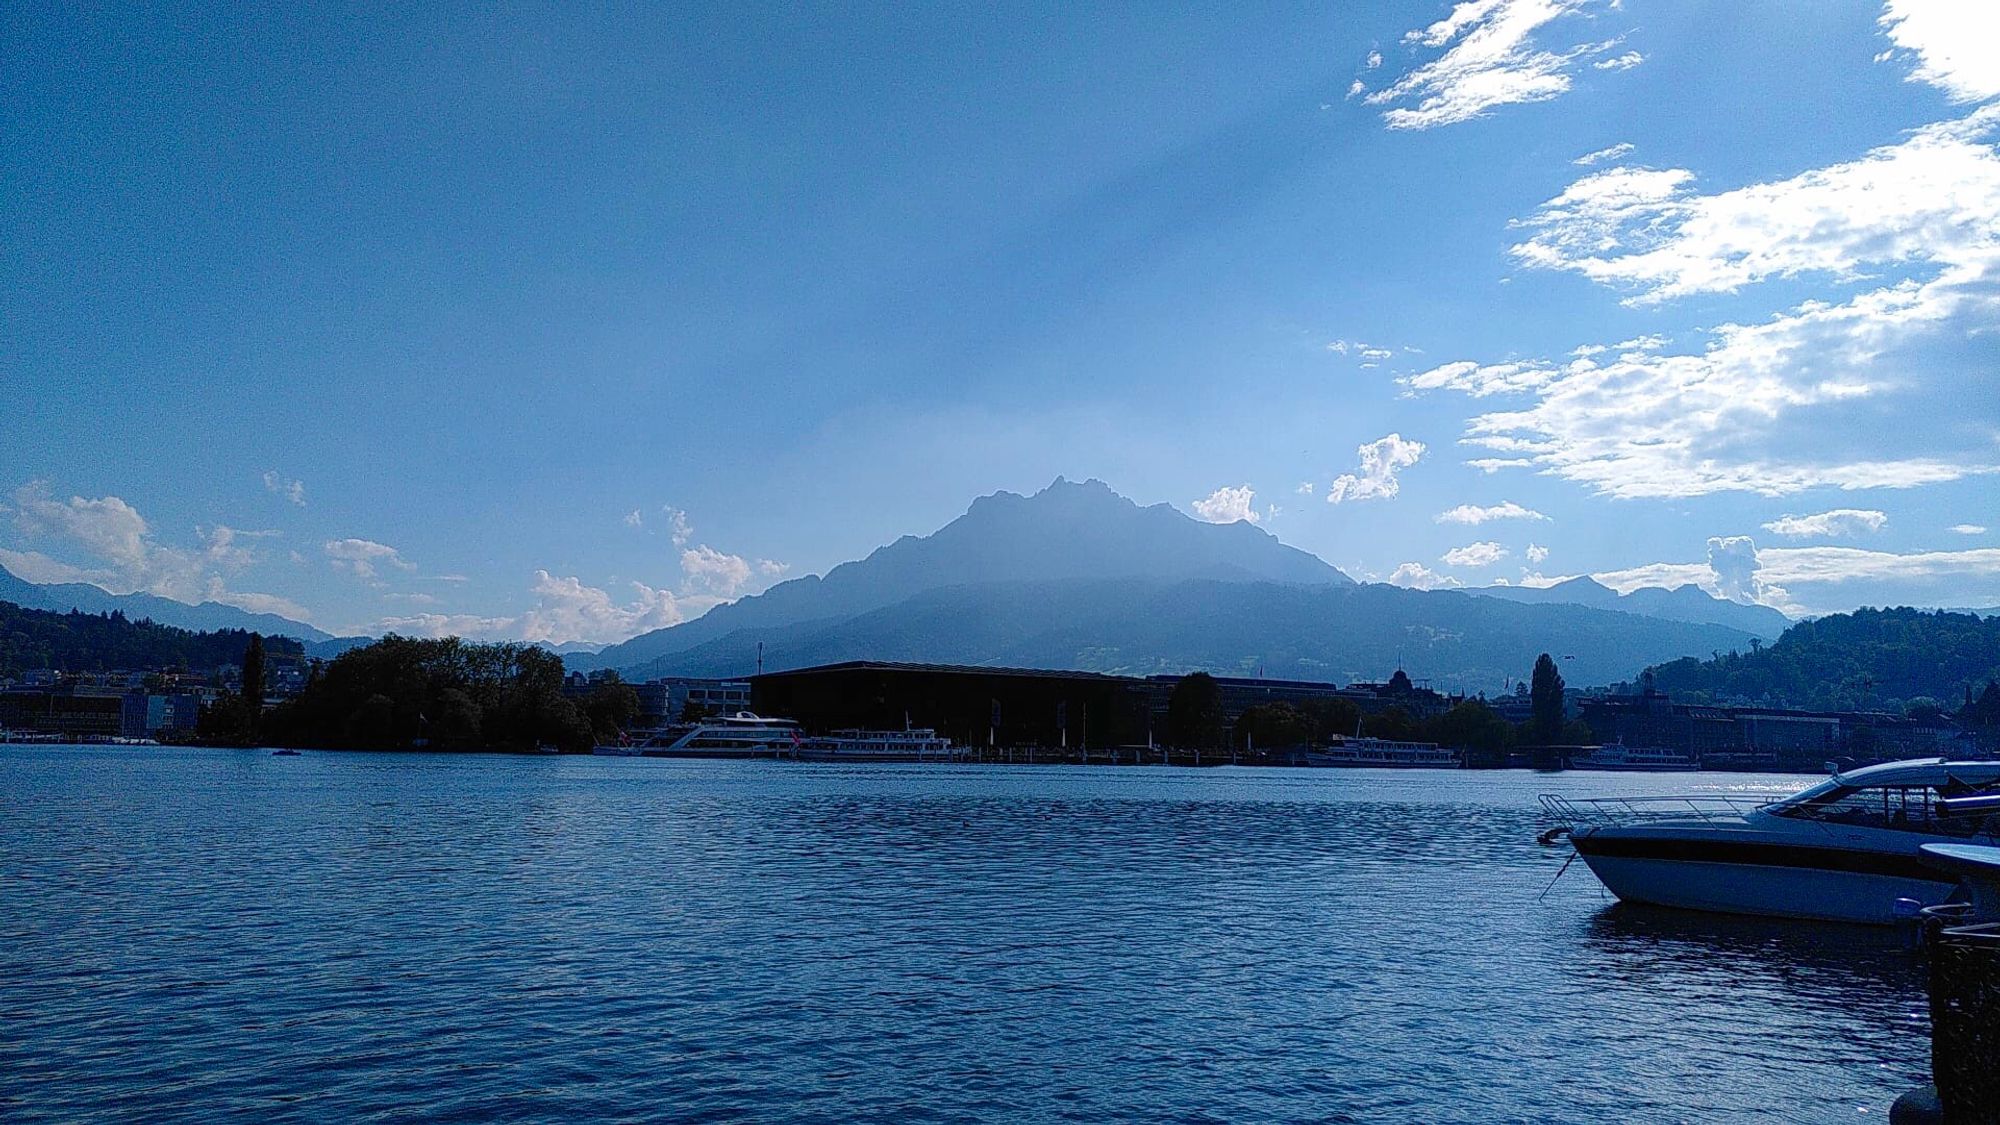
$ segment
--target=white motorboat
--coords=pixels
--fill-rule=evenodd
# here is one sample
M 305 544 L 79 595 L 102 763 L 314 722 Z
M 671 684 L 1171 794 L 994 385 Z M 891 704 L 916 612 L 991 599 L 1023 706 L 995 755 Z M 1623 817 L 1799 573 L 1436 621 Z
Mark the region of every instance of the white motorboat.
M 1797 794 L 1771 803 L 1714 795 L 1587 800 L 1548 795 L 1541 800 L 1580 856 L 1606 888 L 1622 900 L 1717 912 L 1880 924 L 1894 922 L 1900 898 L 1928 907 L 1947 902 L 1956 887 L 1950 876 L 1923 862 L 1920 850 L 1925 843 L 2000 843 L 2000 816 L 1989 798 L 2000 794 L 2000 761 L 1959 762 L 1930 759 L 1882 764 L 1835 775 Z
M 919 728 L 907 730 L 839 730 L 827 736 L 806 738 L 793 756 L 801 760 L 855 762 L 910 762 L 957 761 L 965 758 L 965 751 L 930 729 Z
M 633 741 L 630 745 L 605 745 L 596 747 L 593 752 L 601 755 L 700 758 L 788 757 L 793 755 L 802 742 L 799 724 L 791 720 L 760 717 L 746 710 L 733 715 L 670 727 L 647 738 Z

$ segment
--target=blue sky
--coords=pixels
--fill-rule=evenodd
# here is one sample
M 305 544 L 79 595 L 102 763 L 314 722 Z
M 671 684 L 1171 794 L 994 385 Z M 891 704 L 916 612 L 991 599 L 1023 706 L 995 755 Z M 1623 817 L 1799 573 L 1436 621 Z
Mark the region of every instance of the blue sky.
M 21 575 L 281 611 L 329 629 L 612 641 L 947 523 L 976 495 L 1084 477 L 1212 519 L 1247 518 L 1361 577 L 1431 586 L 1596 575 L 1617 586 L 1687 582 L 1803 615 L 1867 604 L 2000 605 L 2000 9 L 1980 3 L 1786 4 L 1479 0 L 1341 5 L 826 8 L 432 9 L 394 14 L 16 7 L 0 31 L 0 287 L 0 561 Z

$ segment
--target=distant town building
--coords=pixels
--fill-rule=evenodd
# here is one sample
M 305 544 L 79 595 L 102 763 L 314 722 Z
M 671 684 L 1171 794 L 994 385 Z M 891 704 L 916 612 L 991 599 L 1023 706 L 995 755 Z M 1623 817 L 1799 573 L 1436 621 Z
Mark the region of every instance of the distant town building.
M 1955 724 L 1941 718 L 1922 720 L 1879 712 L 1838 712 L 1759 707 L 1738 707 L 1674 702 L 1665 694 L 1645 685 L 1637 693 L 1590 698 L 1581 703 L 1581 716 L 1598 741 L 1636 747 L 1660 747 L 1688 754 L 1707 768 L 1731 768 L 1817 771 L 1830 761 L 1858 763 L 1980 752 Z

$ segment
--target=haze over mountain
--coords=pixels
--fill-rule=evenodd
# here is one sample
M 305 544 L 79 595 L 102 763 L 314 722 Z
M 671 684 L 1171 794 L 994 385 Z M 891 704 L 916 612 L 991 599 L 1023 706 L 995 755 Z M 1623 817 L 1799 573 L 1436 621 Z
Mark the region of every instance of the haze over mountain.
M 0 565 L 0 599 L 28 608 L 62 612 L 106 613 L 116 611 L 133 620 L 150 619 L 157 623 L 195 631 L 247 630 L 263 634 L 289 636 L 310 643 L 336 640 L 331 634 L 307 624 L 269 613 L 256 613 L 216 602 L 186 603 L 145 593 L 113 594 L 88 583 L 37 584 L 26 581 Z
M 646 634 L 604 650 L 591 660 L 570 660 L 577 667 L 629 667 L 745 629 L 772 629 L 806 622 L 840 620 L 900 602 L 927 590 L 983 583 L 1121 579 L 1167 581 L 1197 578 L 1349 586 L 1352 579 L 1312 554 L 1287 545 L 1251 523 L 1212 524 L 1194 520 L 1165 503 L 1142 508 L 1100 481 L 1070 482 L 1060 477 L 1032 497 L 1001 491 L 975 500 L 966 513 L 929 536 L 905 536 L 860 560 L 836 566 L 824 576 L 808 576 L 784 582 L 763 593 L 717 607 L 696 620 Z
M 1472 689 L 1494 690 L 1525 675 L 1542 650 L 1566 657 L 1565 671 L 1578 684 L 1632 676 L 1643 664 L 1742 648 L 1769 626 L 1733 605 L 1695 606 L 1699 589 L 1624 599 L 1601 587 L 1606 606 L 1579 604 L 1573 599 L 1596 596 L 1581 586 L 1545 601 L 1355 583 L 1336 568 L 1247 522 L 1206 524 L 1164 505 L 1141 508 L 1099 482 L 1058 481 L 1031 497 L 1002 492 L 978 499 L 963 516 L 928 537 L 907 537 L 819 577 L 801 578 L 588 657 L 569 657 L 571 668 L 613 667 L 633 676 L 746 674 L 761 659 L 772 670 L 855 658 L 1071 668 L 1152 675 L 1202 669 L 1225 673 L 1346 680 L 1384 677 L 1400 664 L 1417 676 Z
M 1656 587 L 1640 588 L 1621 594 L 1584 575 L 1546 587 L 1494 586 L 1467 590 L 1470 594 L 1536 604 L 1566 603 L 1638 614 L 1667 620 L 1722 625 L 1767 638 L 1776 638 L 1793 622 L 1783 614 L 1768 606 L 1735 602 L 1711 596 L 1696 585 L 1686 584 L 1672 590 Z

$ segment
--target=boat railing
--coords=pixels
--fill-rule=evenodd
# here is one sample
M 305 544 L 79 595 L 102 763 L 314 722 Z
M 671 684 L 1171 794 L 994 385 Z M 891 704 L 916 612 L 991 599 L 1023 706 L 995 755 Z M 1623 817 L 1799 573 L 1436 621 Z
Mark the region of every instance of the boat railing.
M 1706 821 L 1734 820 L 1771 803 L 1769 798 L 1703 794 L 1624 797 L 1574 798 L 1558 794 L 1541 794 L 1538 801 L 1545 813 L 1565 826 L 1624 824 L 1656 820 L 1697 818 Z

